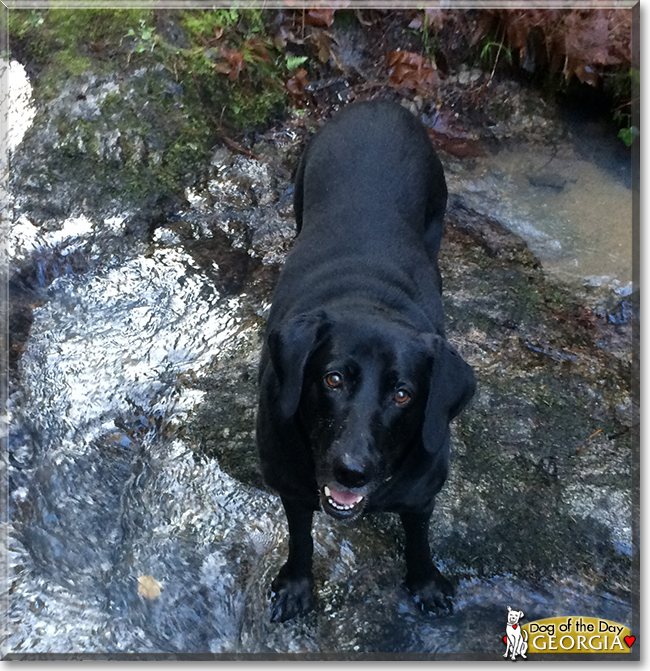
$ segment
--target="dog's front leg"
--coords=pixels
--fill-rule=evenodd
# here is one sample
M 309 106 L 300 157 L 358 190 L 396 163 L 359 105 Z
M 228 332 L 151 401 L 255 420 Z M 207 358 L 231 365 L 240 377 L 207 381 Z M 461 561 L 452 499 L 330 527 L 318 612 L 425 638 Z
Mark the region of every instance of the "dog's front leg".
M 406 585 L 414 596 L 416 601 L 423 610 L 438 614 L 445 612 L 451 613 L 453 609 L 451 598 L 455 592 L 452 583 L 440 573 L 433 563 L 428 538 L 429 521 L 432 513 L 400 513 L 401 520 L 405 531 L 405 551 L 407 568 Z
M 314 607 L 312 565 L 313 543 L 311 532 L 313 510 L 293 500 L 282 497 L 282 500 L 288 521 L 289 533 L 289 556 L 272 585 L 273 593 L 272 597 L 271 620 L 282 622 L 309 611 Z

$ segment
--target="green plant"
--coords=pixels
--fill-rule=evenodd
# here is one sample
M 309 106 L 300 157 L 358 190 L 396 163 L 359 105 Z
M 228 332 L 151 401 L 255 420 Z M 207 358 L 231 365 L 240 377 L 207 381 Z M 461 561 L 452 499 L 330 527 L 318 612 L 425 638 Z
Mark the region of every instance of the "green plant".
M 155 29 L 144 20 L 142 18 L 139 22 L 139 34 L 136 34 L 135 30 L 132 28 L 126 33 L 125 37 L 134 37 L 137 41 L 135 49 L 136 53 L 142 53 L 146 51 L 153 51 L 156 42 Z
M 286 61 L 286 65 L 288 70 L 292 70 L 297 68 L 303 64 L 308 60 L 308 56 L 292 56 L 286 55 L 285 57 Z
M 424 6 L 418 5 L 418 9 L 423 13 L 417 17 L 412 22 L 409 27 L 414 28 L 414 33 L 420 37 L 425 58 L 435 65 L 436 40 L 435 33 L 431 29 L 430 19 L 426 12 L 422 10 Z
M 32 10 L 28 14 L 23 11 L 9 11 L 8 16 L 9 31 L 22 40 L 29 30 L 34 30 L 40 28 L 43 24 L 45 20 L 42 11 Z
M 512 54 L 510 48 L 504 46 L 505 31 L 500 42 L 496 42 L 491 40 L 487 40 L 482 48 L 480 55 L 480 59 L 485 63 L 489 64 L 492 50 L 496 47 L 497 51 L 493 63 L 491 73 L 486 85 L 490 84 L 494 76 L 502 50 L 505 55 L 510 65 L 512 65 Z
M 423 16 L 422 33 L 422 37 L 425 57 L 433 63 L 435 63 L 435 34 L 430 29 L 429 17 L 425 12 Z
M 635 126 L 632 126 L 628 128 L 623 128 L 619 130 L 618 136 L 628 147 L 632 145 L 634 139 L 640 135 L 639 129 Z
M 240 15 L 236 8 L 230 9 L 214 9 L 211 11 L 198 11 L 184 14 L 182 20 L 182 24 L 186 31 L 194 36 L 210 37 L 214 35 L 216 29 L 224 29 L 229 28 L 237 24 L 240 19 Z
M 498 42 L 487 40 L 482 47 L 480 54 L 480 58 L 485 64 L 496 66 L 502 50 L 511 66 L 512 64 L 512 54 L 510 48 L 504 46 L 504 41 Z M 497 48 L 497 53 L 492 62 L 490 62 L 493 48 Z
M 638 103 L 638 95 L 640 84 L 640 71 L 636 68 L 631 68 L 627 73 L 615 72 L 604 78 L 606 89 L 614 100 L 624 101 L 613 110 L 612 119 L 620 128 L 618 137 L 629 147 L 640 134 L 639 128 L 632 124 L 632 109 L 634 102 Z

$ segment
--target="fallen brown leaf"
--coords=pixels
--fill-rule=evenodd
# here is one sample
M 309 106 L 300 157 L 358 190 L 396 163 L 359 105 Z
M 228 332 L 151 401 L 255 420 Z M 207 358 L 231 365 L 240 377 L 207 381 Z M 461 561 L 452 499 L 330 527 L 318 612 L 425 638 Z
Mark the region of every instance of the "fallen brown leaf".
M 246 45 L 247 51 L 252 60 L 270 62 L 271 59 L 266 45 L 261 38 L 254 38 L 247 40 Z
M 306 99 L 306 89 L 309 85 L 309 81 L 307 78 L 307 71 L 301 68 L 292 78 L 287 81 L 286 88 L 296 103 L 303 103 Z
M 331 8 L 329 9 L 310 9 L 305 16 L 305 24 L 316 26 L 330 27 L 334 21 L 334 14 L 336 10 Z
M 412 52 L 398 51 L 393 51 L 388 53 L 386 62 L 388 70 L 390 84 L 395 88 L 408 88 L 421 91 L 425 91 L 429 90 L 433 87 L 435 80 L 435 71 L 427 61 L 420 55 Z
M 229 75 L 232 69 L 228 63 L 222 62 L 217 62 L 212 65 L 213 69 L 222 74 Z
M 468 133 L 461 127 L 451 110 L 444 107 L 439 110 L 434 126 L 428 129 L 428 133 L 435 147 L 461 158 L 477 157 L 485 155 L 485 151 L 480 143 L 476 140 L 470 137 Z

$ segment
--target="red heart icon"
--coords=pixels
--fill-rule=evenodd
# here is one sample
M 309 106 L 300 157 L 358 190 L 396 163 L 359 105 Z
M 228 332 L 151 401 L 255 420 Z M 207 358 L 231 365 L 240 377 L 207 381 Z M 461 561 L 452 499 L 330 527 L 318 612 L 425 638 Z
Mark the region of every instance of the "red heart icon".
M 503 639 L 504 643 L 508 644 L 507 643 L 507 636 L 503 636 Z
M 623 638 L 630 649 L 634 643 L 636 639 L 634 636 L 627 636 Z
M 518 625 L 516 624 L 511 625 L 514 627 L 512 628 L 516 630 Z

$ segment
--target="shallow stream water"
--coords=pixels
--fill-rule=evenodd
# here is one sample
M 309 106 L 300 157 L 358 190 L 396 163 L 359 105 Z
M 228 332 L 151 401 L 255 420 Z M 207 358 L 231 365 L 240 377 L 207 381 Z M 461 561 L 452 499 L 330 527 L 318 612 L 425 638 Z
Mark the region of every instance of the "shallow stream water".
M 401 529 L 388 514 L 345 527 L 318 513 L 315 524 L 315 571 L 319 606 L 300 622 L 270 623 L 267 587 L 286 557 L 286 526 L 278 498 L 263 487 L 255 455 L 256 373 L 263 325 L 275 276 L 293 237 L 290 169 L 220 149 L 214 154 L 209 182 L 187 192 L 185 205 L 168 220 L 140 224 L 141 212 L 93 212 L 37 223 L 17 192 L 9 242 L 15 356 L 8 402 L 9 436 L 3 475 L 10 485 L 5 525 L 8 541 L 8 625 L 3 654 L 209 653 L 472 654 L 499 659 L 507 605 L 524 609 L 527 619 L 585 612 L 631 625 L 632 611 L 629 586 L 617 591 L 585 578 L 590 571 L 555 569 L 547 574 L 503 570 L 510 549 L 499 544 L 495 559 L 479 559 L 480 547 L 467 547 L 461 560 L 454 552 L 463 529 L 472 529 L 472 518 L 496 515 L 467 508 L 492 486 L 477 478 L 474 484 L 452 475 L 431 538 L 442 538 L 438 562 L 458 580 L 454 615 L 437 619 L 420 612 L 404 588 Z M 491 215 L 523 237 L 545 267 L 582 278 L 596 276 L 619 290 L 630 281 L 631 197 L 628 186 L 565 146 L 553 156 L 532 155 L 528 147 L 509 148 L 470 165 L 445 157 L 450 189 L 477 212 Z M 629 471 L 612 469 L 621 480 L 598 482 L 593 465 L 572 483 L 579 519 L 599 530 L 603 551 L 624 564 L 632 553 Z M 534 184 L 527 176 L 546 163 L 566 180 L 562 187 Z M 498 354 L 473 325 L 474 366 Z M 527 440 L 535 420 L 522 412 L 512 434 Z M 465 431 L 455 430 L 459 463 L 472 448 Z M 610 441 L 604 459 L 620 463 L 622 450 Z M 594 482 L 612 495 L 603 502 L 589 493 Z M 477 408 L 489 408 L 491 389 L 479 396 Z M 630 402 L 623 393 L 618 400 L 623 417 Z M 146 592 L 151 576 L 161 592 Z M 592 397 L 608 393 L 595 385 Z M 536 375 L 536 363 L 522 377 Z
M 449 176 L 450 190 L 457 193 L 476 210 L 499 221 L 526 241 L 530 249 L 542 262 L 546 271 L 574 281 L 586 281 L 620 287 L 631 283 L 633 247 L 632 222 L 631 161 L 629 153 L 612 142 L 609 137 L 592 129 L 585 140 L 576 139 L 545 147 L 521 145 L 507 145 L 471 162 L 463 162 Z

